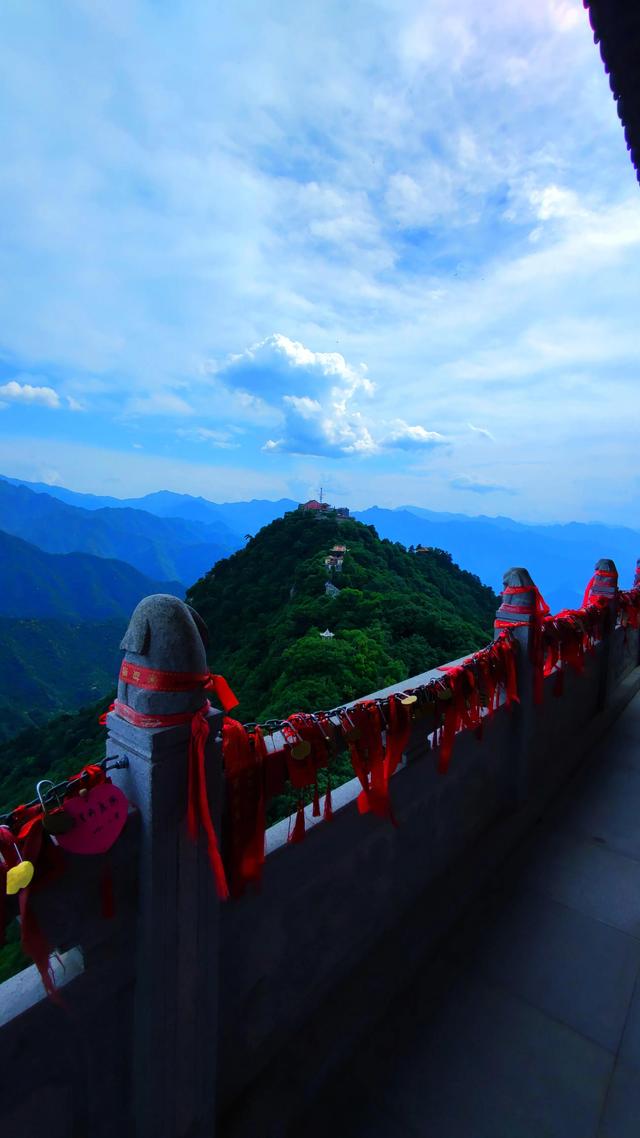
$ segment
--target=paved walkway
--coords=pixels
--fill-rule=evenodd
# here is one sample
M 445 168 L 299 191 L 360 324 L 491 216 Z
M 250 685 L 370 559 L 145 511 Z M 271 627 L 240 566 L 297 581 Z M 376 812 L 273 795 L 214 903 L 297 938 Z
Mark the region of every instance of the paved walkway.
M 640 1138 L 640 694 L 617 721 L 602 747 L 602 759 L 573 787 L 570 803 L 557 807 L 516 867 L 515 878 L 495 893 L 480 922 L 470 919 L 447 946 L 446 955 L 404 994 L 300 1128 L 306 1138 L 576 1138 Z

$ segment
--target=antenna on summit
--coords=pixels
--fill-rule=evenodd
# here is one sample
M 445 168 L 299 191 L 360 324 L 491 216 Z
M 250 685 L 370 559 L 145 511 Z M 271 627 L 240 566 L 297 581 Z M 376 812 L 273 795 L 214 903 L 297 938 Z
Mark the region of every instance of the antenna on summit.
M 324 488 L 320 487 L 320 497 L 319 499 L 321 505 L 323 501 L 323 489 Z

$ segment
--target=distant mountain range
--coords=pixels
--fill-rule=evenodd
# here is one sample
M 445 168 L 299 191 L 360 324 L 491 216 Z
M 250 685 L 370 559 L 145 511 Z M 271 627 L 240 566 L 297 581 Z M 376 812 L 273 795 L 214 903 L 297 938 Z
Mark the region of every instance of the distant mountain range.
M 162 490 L 142 497 L 123 499 L 79 493 L 62 487 L 13 479 L 0 475 L 0 481 L 5 481 L 15 486 L 22 486 L 36 493 L 49 495 L 69 505 L 92 511 L 108 508 L 141 510 L 158 517 L 167 518 L 179 518 L 196 523 L 215 526 L 218 533 L 218 540 L 233 549 L 238 548 L 247 533 L 253 534 L 276 518 L 297 507 L 298 503 L 290 499 L 281 499 L 275 502 L 257 499 L 246 502 L 215 503 L 203 498 Z
M 127 507 L 118 508 L 102 507 L 91 510 L 70 505 L 49 494 L 0 480 L 0 529 L 23 539 L 50 553 L 82 552 L 125 561 L 149 577 L 160 580 L 182 581 L 187 586 L 204 574 L 216 560 L 235 550 L 240 543 L 223 523 L 202 523 L 179 518 L 165 518 Z
M 156 592 L 163 592 L 182 597 L 185 591 L 180 582 L 154 581 L 125 562 L 82 553 L 52 554 L 10 534 L 0 531 L 0 616 L 36 619 L 63 619 L 77 621 L 118 619 L 126 623 L 134 607 L 143 597 Z
M 471 517 L 433 512 L 416 507 L 389 510 L 373 507 L 355 514 L 359 520 L 374 526 L 380 535 L 408 546 L 420 544 L 443 549 L 450 553 L 455 561 L 499 592 L 504 571 L 514 565 L 526 567 L 553 611 L 580 605 L 586 585 L 599 558 L 610 557 L 616 562 L 620 575 L 621 587 L 631 587 L 636 560 L 640 555 L 640 531 L 594 523 L 571 523 L 564 525 L 525 525 L 508 518 Z
M 214 503 L 200 497 L 161 491 L 140 498 L 122 499 L 78 493 L 61 487 L 0 477 L 0 527 L 55 554 L 79 551 L 126 561 L 151 578 L 177 580 L 189 586 L 210 569 L 216 560 L 244 546 L 245 538 L 298 505 L 292 500 Z M 380 535 L 408 546 L 420 544 L 448 551 L 459 565 L 479 576 L 484 583 L 499 591 L 504 570 L 515 564 L 527 567 L 553 610 L 578 605 L 597 558 L 611 556 L 617 563 L 623 586 L 631 584 L 636 559 L 640 554 L 639 530 L 603 524 L 527 525 L 505 517 L 470 516 L 435 511 L 412 505 L 391 509 L 375 507 L 353 514 L 358 519 L 375 526 Z

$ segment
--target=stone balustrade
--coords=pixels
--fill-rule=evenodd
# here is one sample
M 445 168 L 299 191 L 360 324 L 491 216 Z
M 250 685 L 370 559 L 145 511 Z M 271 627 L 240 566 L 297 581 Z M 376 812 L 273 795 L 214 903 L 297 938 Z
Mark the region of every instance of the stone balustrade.
M 285 1136 L 288 1125 L 411 977 L 582 763 L 640 685 L 638 631 L 615 626 L 616 595 L 604 595 L 611 616 L 581 675 L 567 670 L 561 699 L 553 675 L 545 678 L 542 704 L 534 700 L 533 621 L 514 621 L 520 703 L 497 708 L 479 738 L 462 731 L 447 775 L 438 774 L 431 722 L 417 722 L 391 789 L 397 824 L 358 812 L 356 779 L 333 791 L 334 818 L 324 823 L 308 812 L 305 842 L 288 846 L 286 820 L 267 831 L 267 856 L 261 888 L 228 903 L 218 900 L 204 843 L 194 844 L 186 834 L 188 723 L 140 727 L 114 712 L 108 716 L 107 756 L 129 761 L 112 775 L 133 806 L 128 825 L 109 855 L 117 905 L 112 921 L 99 916 L 101 860 L 73 857 L 62 879 L 37 897 L 38 916 L 66 971 L 58 965 L 59 1003 L 46 999 L 32 968 L 0 986 L 0 1123 L 13 1138 L 31 1135 L 44 1125 L 52 1138 L 127 1136 L 162 1138 Z M 175 598 L 149 598 L 137 609 L 124 642 L 128 663 L 190 675 L 205 672 L 206 631 L 198 617 Z M 121 683 L 118 699 L 141 715 L 179 714 L 197 708 L 202 689 L 144 692 Z M 224 799 L 220 741 L 221 711 L 210 711 L 206 766 L 209 800 L 221 810 Z M 535 587 L 525 570 L 513 570 L 515 586 L 520 605 L 535 604 Z M 430 672 L 397 686 L 418 686 L 439 673 Z

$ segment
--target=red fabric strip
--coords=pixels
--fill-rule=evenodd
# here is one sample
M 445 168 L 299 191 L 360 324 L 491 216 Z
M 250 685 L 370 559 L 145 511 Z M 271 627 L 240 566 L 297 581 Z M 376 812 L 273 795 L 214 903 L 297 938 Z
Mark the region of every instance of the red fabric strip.
M 120 671 L 120 679 L 130 685 L 145 690 L 172 692 L 190 691 L 199 686 L 215 693 L 226 713 L 239 704 L 224 676 L 208 673 L 185 673 L 165 671 L 143 667 L 123 660 Z
M 228 876 L 231 895 L 237 897 L 243 893 L 248 883 L 260 881 L 265 857 L 266 802 L 265 787 L 265 774 L 267 753 L 263 735 L 258 728 L 250 734 L 243 725 L 226 716 L 223 726 L 223 758 L 227 787 L 227 808 L 225 818 L 228 860 Z

